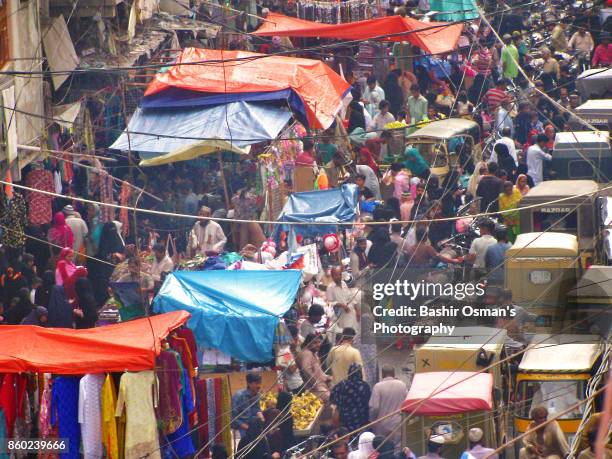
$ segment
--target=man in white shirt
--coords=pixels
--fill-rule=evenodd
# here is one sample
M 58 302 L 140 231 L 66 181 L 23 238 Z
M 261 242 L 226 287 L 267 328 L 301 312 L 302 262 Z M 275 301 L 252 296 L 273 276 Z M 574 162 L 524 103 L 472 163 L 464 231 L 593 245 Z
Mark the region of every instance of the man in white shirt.
M 379 113 L 373 117 L 373 121 L 374 125 L 374 129 L 379 135 L 384 129 L 386 125 L 395 121 L 394 117 L 389 111 L 390 107 L 390 103 L 386 100 L 382 100 L 379 105 Z
M 369 403 L 370 420 L 384 419 L 376 423 L 374 427 L 374 433 L 381 436 L 388 437 L 397 445 L 400 445 L 401 430 L 399 427 L 402 421 L 399 411 L 408 394 L 408 390 L 406 384 L 402 381 L 395 378 L 395 371 L 393 366 L 389 365 L 384 365 L 381 371 L 383 380 L 374 385 Z
M 154 258 L 150 266 L 149 273 L 155 282 L 160 282 L 161 278 L 161 274 L 165 272 L 171 272 L 174 268 L 174 263 L 166 251 L 166 247 L 161 243 L 156 243 L 153 247 Z
M 64 213 L 67 225 L 71 228 L 73 236 L 73 250 L 77 255 L 83 245 L 88 232 L 88 227 L 85 221 L 81 217 L 79 213 L 75 211 L 71 205 L 66 205 L 62 211 Z
M 528 174 L 533 180 L 535 186 L 536 185 L 543 181 L 543 161 L 552 161 L 552 155 L 543 151 L 549 138 L 544 134 L 539 134 L 536 139 L 536 143 L 528 148 L 526 154 L 526 161 L 528 169 Z
M 511 108 L 511 104 L 506 101 L 501 104 L 497 111 L 495 129 L 501 134 L 506 128 L 510 128 L 510 137 L 512 137 L 513 129 L 513 120 L 510 115 Z
M 501 130 L 502 137 L 495 143 L 495 145 L 499 143 L 504 144 L 508 149 L 510 155 L 514 160 L 516 165 L 518 165 L 518 160 L 517 156 L 515 143 L 512 137 L 512 130 L 506 127 Z M 494 148 L 488 161 L 498 163 L 497 153 Z
M 483 275 L 486 267 L 486 260 L 485 260 L 487 249 L 498 242 L 492 234 L 495 228 L 495 224 L 490 218 L 484 218 L 478 225 L 481 236 L 473 241 L 468 254 L 465 259 L 473 265 L 475 278 L 478 279 Z
M 200 220 L 194 224 L 193 228 L 190 233 L 189 240 L 189 249 L 192 254 L 206 254 L 207 251 L 213 251 L 218 253 L 222 253 L 227 239 L 220 225 L 216 222 L 212 220 Z M 203 205 L 199 212 L 199 217 L 211 217 L 211 209 Z
M 326 294 L 326 299 L 330 307 L 333 308 L 335 317 L 335 328 L 339 331 L 349 327 L 359 332 L 360 313 L 359 306 L 356 301 L 357 296 L 346 284 L 342 279 L 342 267 L 337 266 L 331 269 L 331 275 L 333 282 L 327 287 Z
M 482 429 L 478 428 L 471 428 L 468 433 L 468 439 L 470 443 L 470 447 L 461 457 L 461 459 L 470 458 L 479 459 L 483 459 L 486 457 L 493 459 L 497 459 L 499 455 L 493 454 L 495 449 L 484 447 L 483 442 L 484 433 Z
M 375 116 L 379 112 L 378 105 L 381 101 L 385 100 L 385 92 L 377 83 L 376 77 L 374 75 L 370 75 L 367 79 L 367 84 L 365 90 L 363 94 L 363 101 L 367 110 L 371 116 Z

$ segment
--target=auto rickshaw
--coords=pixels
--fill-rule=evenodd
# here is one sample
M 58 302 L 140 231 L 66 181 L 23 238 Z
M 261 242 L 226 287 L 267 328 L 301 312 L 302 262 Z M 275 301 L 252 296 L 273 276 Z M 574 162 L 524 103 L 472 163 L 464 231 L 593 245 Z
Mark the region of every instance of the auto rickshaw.
M 564 322 L 566 326 L 574 325 L 574 332 L 599 334 L 605 336 L 612 327 L 612 266 L 593 265 L 588 267 L 583 275 L 568 293 L 568 305 Z
M 541 405 L 546 406 L 551 417 L 563 412 L 585 398 L 588 388 L 589 380 L 597 373 L 604 347 L 601 338 L 596 335 L 555 335 L 543 334 L 533 336 L 532 344 L 525 352 L 519 365 L 516 381 L 516 399 L 513 407 L 514 425 L 518 433 L 526 432 L 531 421 L 531 409 Z M 583 404 L 557 419 L 562 430 L 568 435 L 570 442 L 577 431 L 586 405 Z
M 594 100 L 589 100 L 575 109 L 575 113 L 581 118 L 596 128 L 604 131 L 608 131 L 612 130 L 612 99 L 592 99 Z
M 427 454 L 428 439 L 434 435 L 442 435 L 445 441 L 440 454 L 443 457 L 453 458 L 460 457 L 465 450 L 469 448 L 468 434 L 469 428 L 480 427 L 484 433 L 484 443 L 489 447 L 495 448 L 506 441 L 506 433 L 498 426 L 499 398 L 494 387 L 493 375 L 487 373 L 465 372 L 429 372 L 415 374 L 406 399 L 402 408 L 403 423 L 402 434 L 402 444 L 410 447 L 417 457 Z
M 549 332 L 553 329 L 561 328 L 567 304 L 567 294 L 575 285 L 582 273 L 582 267 L 577 237 L 571 234 L 555 232 L 524 233 L 517 237 L 515 243 L 506 251 L 505 274 L 505 288 L 512 290 L 513 302 L 524 307 L 527 311 L 536 315 L 535 332 Z
M 578 236 L 578 245 L 584 265 L 597 262 L 596 251 L 600 234 L 599 227 L 599 209 L 598 196 L 599 186 L 594 180 L 552 180 L 542 182 L 527 192 L 522 198 L 519 204 L 521 233 L 525 233 L 549 231 L 570 234 Z M 568 199 L 558 202 L 547 204 L 564 198 Z M 578 193 L 583 196 L 575 197 Z
M 612 181 L 612 155 L 609 132 L 605 131 L 590 132 L 578 131 L 574 132 L 560 132 L 556 134 L 553 149 L 551 169 L 554 173 L 556 179 L 585 179 L 594 180 L 601 183 L 607 183 Z
M 475 121 L 461 118 L 453 118 L 430 122 L 406 137 L 406 144 L 414 146 L 429 164 L 431 173 L 443 178 L 458 161 L 458 156 L 455 152 L 456 146 L 462 143 L 475 149 L 480 136 L 480 127 Z M 473 151 L 472 156 L 476 162 L 482 154 L 477 151 Z

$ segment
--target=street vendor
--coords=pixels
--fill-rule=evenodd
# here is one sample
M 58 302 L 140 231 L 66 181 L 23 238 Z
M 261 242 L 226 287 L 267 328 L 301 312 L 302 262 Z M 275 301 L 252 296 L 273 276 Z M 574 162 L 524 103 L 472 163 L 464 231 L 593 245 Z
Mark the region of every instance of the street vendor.
M 189 242 L 189 250 L 192 255 L 198 254 L 203 255 L 211 251 L 219 253 L 223 252 L 224 247 L 227 241 L 227 237 L 218 223 L 209 219 L 211 215 L 211 209 L 203 205 L 199 211 L 198 215 L 205 218 L 195 223 L 190 233 Z
M 254 418 L 259 418 L 262 422 L 264 420 L 260 405 L 260 396 L 262 380 L 261 374 L 254 372 L 250 372 L 246 374 L 246 388 L 239 391 L 232 396 L 232 428 L 239 430 L 241 437 L 244 437 L 249 426 L 249 421 Z

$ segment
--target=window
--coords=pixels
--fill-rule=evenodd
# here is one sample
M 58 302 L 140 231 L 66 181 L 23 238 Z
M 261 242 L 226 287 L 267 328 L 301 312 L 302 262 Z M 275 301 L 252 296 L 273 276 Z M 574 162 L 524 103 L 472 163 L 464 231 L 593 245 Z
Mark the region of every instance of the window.
M 8 3 L 9 0 L 0 0 L 0 67 L 1 69 L 9 59 L 9 48 L 8 19 L 9 10 Z
M 535 232 L 543 232 L 549 230 L 551 231 L 567 233 L 577 235 L 578 221 L 576 209 L 574 208 L 568 211 L 559 208 L 560 212 L 556 212 L 557 209 L 545 209 L 541 211 L 533 211 L 533 227 Z
M 548 410 L 550 417 L 569 408 L 584 399 L 586 380 L 551 380 L 525 381 L 519 382 L 518 391 L 517 416 L 521 418 L 529 419 L 531 411 L 535 406 L 545 406 Z M 573 411 L 567 413 L 561 416 L 560 419 L 581 419 L 585 404 L 578 407 Z

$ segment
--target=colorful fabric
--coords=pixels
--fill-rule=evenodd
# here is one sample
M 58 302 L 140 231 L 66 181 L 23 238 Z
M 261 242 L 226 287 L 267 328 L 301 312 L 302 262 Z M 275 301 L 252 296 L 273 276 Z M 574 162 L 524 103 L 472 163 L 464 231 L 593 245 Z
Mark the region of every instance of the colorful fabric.
M 193 402 L 193 394 L 191 390 L 191 386 L 189 382 L 190 378 L 186 369 L 182 369 L 182 384 L 181 397 L 182 422 L 175 432 L 167 436 L 167 445 L 172 448 L 176 456 L 183 458 L 192 455 L 196 452 L 189 431 L 189 424 L 188 420 L 189 414 L 194 410 L 195 406 Z
M 68 247 L 73 248 L 74 238 L 71 228 L 67 224 L 63 212 L 57 212 L 53 218 L 53 226 L 49 229 L 48 236 L 48 241 L 58 246 L 64 248 Z
M 81 434 L 78 419 L 79 381 L 79 377 L 67 377 L 59 376 L 53 382 L 51 400 L 51 424 L 58 427 L 59 437 L 68 440 L 70 446 L 66 452 L 60 454 L 60 459 L 79 459 L 79 447 L 81 439 Z
M 28 191 L 26 197 L 28 204 L 28 215 L 29 223 L 33 225 L 42 225 L 50 223 L 52 219 L 52 204 L 53 198 L 52 196 L 32 191 Z M 38 169 L 30 172 L 26 178 L 26 186 L 35 189 L 48 192 L 56 192 L 52 172 L 44 169 Z
M 104 447 L 107 459 L 119 459 L 118 444 L 118 434 L 116 417 L 115 417 L 117 397 L 114 381 L 110 375 L 106 375 L 105 381 L 101 393 L 101 409 L 102 431 L 102 443 Z
M 25 243 L 25 236 L 24 229 L 27 222 L 26 205 L 24 197 L 20 194 L 15 192 L 12 199 L 8 199 L 4 195 L 0 200 L 0 227 L 2 230 L 0 241 L 4 246 L 11 248 L 21 248 Z
M 6 429 L 10 439 L 14 436 L 15 423 L 19 414 L 26 388 L 26 376 L 10 373 L 5 375 L 4 376 L 0 390 L 0 410 L 4 412 L 4 414 L 6 425 Z
M 231 423 L 231 394 L 228 378 L 222 378 L 221 395 L 221 408 L 219 412 L 221 418 L 222 434 L 222 442 L 225 447 L 228 454 L 231 458 L 232 452 L 232 438 L 230 425 Z
M 208 419 L 208 433 L 209 441 L 214 442 L 216 434 L 216 425 L 215 421 L 216 415 L 216 409 L 214 391 L 214 379 L 207 379 L 206 382 L 207 407 Z
M 102 441 L 102 424 L 101 401 L 101 394 L 105 379 L 104 374 L 87 374 L 80 379 L 79 386 L 78 415 L 78 421 L 81 426 L 81 436 L 83 444 L 83 456 L 89 459 L 102 459 L 104 451 Z
M 209 449 L 208 420 L 209 422 L 208 413 L 207 390 L 207 384 L 206 380 L 198 380 L 196 384 L 197 392 L 197 400 L 199 424 L 198 432 L 201 445 L 207 445 L 203 452 L 205 458 L 209 453 Z
M 183 421 L 181 414 L 181 384 L 180 367 L 178 361 L 178 354 L 171 351 L 164 351 L 158 356 L 157 361 L 159 385 L 159 403 L 156 410 L 158 423 L 158 426 L 164 435 L 168 435 L 177 431 Z

